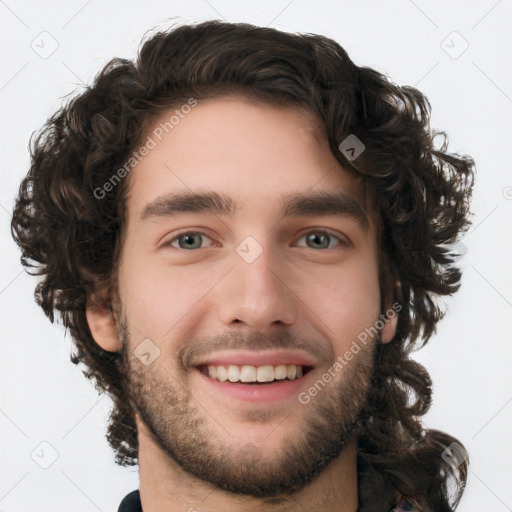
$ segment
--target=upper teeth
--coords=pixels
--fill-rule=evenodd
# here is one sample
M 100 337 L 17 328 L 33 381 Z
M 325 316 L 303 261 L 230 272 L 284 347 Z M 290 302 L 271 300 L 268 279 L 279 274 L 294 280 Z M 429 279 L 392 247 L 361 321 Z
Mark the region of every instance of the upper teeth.
M 303 368 L 299 365 L 280 365 L 274 366 L 268 365 L 258 366 L 246 365 L 240 366 L 236 365 L 222 366 L 218 366 L 208 365 L 208 373 L 210 377 L 219 381 L 224 382 L 228 380 L 231 382 L 270 382 L 275 379 L 280 380 L 287 378 L 291 380 L 303 376 Z

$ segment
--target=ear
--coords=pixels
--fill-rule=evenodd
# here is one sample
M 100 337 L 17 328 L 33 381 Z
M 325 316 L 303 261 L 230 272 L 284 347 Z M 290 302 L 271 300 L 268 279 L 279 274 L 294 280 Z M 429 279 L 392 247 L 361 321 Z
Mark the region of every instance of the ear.
M 381 342 L 386 343 L 390 342 L 394 337 L 396 333 L 397 326 L 398 320 L 398 313 L 401 309 L 402 306 L 396 307 L 397 302 L 392 305 L 390 303 L 381 316 L 382 319 L 385 323 L 382 329 L 381 334 Z
M 98 297 L 90 297 L 87 299 L 86 314 L 87 321 L 92 335 L 97 344 L 106 351 L 115 352 L 121 350 L 122 344 L 120 340 L 115 316 L 111 304 L 110 297 L 106 291 L 101 291 Z

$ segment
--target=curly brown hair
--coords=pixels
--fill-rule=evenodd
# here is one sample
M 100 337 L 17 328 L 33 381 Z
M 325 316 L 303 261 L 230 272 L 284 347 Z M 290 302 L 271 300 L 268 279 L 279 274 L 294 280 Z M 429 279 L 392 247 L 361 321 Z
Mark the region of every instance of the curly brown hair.
M 447 153 L 447 133 L 430 129 L 430 102 L 414 87 L 396 85 L 374 69 L 355 65 L 341 46 L 329 38 L 311 34 L 292 34 L 251 25 L 208 21 L 155 33 L 142 45 L 136 62 L 117 58 L 110 61 L 87 88 L 59 109 L 31 142 L 31 168 L 21 184 L 12 219 L 12 234 L 22 251 L 22 262 L 29 273 L 42 276 L 35 290 L 36 300 L 53 323 L 55 309 L 76 343 L 71 362 L 85 364 L 84 374 L 114 402 L 106 436 L 120 465 L 135 465 L 138 461 L 137 429 L 120 373 L 121 353 L 105 351 L 93 339 L 86 318 L 86 304 L 103 288 L 117 290 L 117 270 L 126 215 L 127 178 L 99 199 L 97 192 L 128 159 L 147 134 L 148 127 L 165 110 L 191 97 L 199 100 L 237 92 L 266 103 L 305 108 L 320 118 L 331 150 L 338 162 L 363 180 L 379 218 L 381 297 L 402 304 L 394 340 L 377 346 L 376 363 L 381 370 L 375 377 L 358 441 L 358 465 L 360 510 L 380 510 L 385 500 L 399 493 L 423 496 L 425 506 L 437 512 L 454 510 L 459 502 L 467 479 L 467 460 L 456 467 L 445 462 L 444 452 L 456 439 L 440 431 L 423 429 L 420 419 L 431 406 L 431 380 L 426 369 L 408 356 L 428 341 L 443 313 L 435 297 L 452 294 L 460 287 L 460 272 L 449 248 L 468 227 L 469 203 L 474 177 L 474 161 L 470 156 Z M 351 133 L 364 143 L 365 150 L 352 161 L 338 147 Z M 435 137 L 443 136 L 442 147 L 436 147 Z M 449 483 L 456 483 L 451 493 Z

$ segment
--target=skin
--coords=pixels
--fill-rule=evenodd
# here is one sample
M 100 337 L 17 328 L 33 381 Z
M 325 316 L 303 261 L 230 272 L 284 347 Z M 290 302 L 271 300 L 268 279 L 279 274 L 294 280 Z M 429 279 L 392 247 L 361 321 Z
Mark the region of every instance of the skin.
M 371 339 L 306 406 L 295 395 L 275 403 L 248 403 L 224 395 L 207 384 L 197 370 L 186 365 L 182 355 L 209 354 L 222 347 L 257 351 L 265 347 L 300 347 L 315 363 L 315 368 L 305 376 L 301 391 L 307 391 L 332 365 L 336 357 L 345 353 L 360 333 L 374 325 L 382 312 L 378 273 L 378 249 L 375 223 L 369 211 L 367 227 L 352 216 L 321 215 L 281 218 L 282 197 L 290 193 L 343 192 L 365 204 L 361 186 L 333 157 L 314 117 L 301 110 L 255 103 L 237 95 L 201 101 L 131 170 L 125 231 L 119 270 L 118 297 L 105 297 L 120 305 L 120 310 L 88 306 L 87 317 L 95 341 L 106 350 L 122 350 L 125 358 L 124 370 L 139 433 L 139 464 L 141 501 L 144 511 L 273 511 L 312 510 L 354 512 L 358 507 L 355 424 L 367 393 L 375 344 L 389 342 L 396 330 L 396 316 L 385 323 L 379 338 Z M 144 207 L 166 193 L 217 191 L 240 203 L 234 217 L 209 213 L 182 213 L 139 220 Z M 263 252 L 249 264 L 235 250 L 248 235 L 256 240 Z M 151 340 L 151 347 L 158 347 L 159 355 L 150 365 L 141 364 L 134 351 L 143 340 Z M 305 468 L 314 463 L 315 446 L 324 447 L 328 461 L 318 470 L 285 478 L 296 468 Z M 327 232 L 333 236 L 327 248 L 322 248 L 304 236 L 313 231 L 320 238 Z M 184 241 L 198 249 L 180 248 L 178 235 L 198 231 L 205 235 Z M 257 496 L 257 489 L 242 486 L 252 479 L 267 493 Z M 306 425 L 317 433 L 319 438 L 306 437 Z M 219 475 L 207 476 L 205 468 L 218 468 Z M 166 112 L 155 126 L 170 116 Z

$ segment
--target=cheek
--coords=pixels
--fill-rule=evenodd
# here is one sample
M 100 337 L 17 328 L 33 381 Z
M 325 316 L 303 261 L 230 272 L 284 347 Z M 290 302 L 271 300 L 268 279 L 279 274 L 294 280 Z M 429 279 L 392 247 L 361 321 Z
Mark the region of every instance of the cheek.
M 174 316 L 180 313 L 186 302 L 187 289 L 178 285 L 174 279 L 172 281 L 163 278 L 162 271 L 157 266 L 141 259 L 133 258 L 129 264 L 124 264 L 120 269 L 119 277 L 120 281 L 120 292 L 125 310 L 130 326 L 130 331 L 135 340 L 141 338 L 160 339 L 172 326 L 174 322 Z
M 171 330 L 176 335 L 191 327 L 191 323 L 196 324 L 198 307 L 207 292 L 220 279 L 218 273 L 206 270 L 200 272 L 189 267 L 177 268 L 171 268 L 167 263 L 148 258 L 133 258 L 129 263 L 120 268 L 120 292 L 130 326 L 130 332 L 139 339 L 149 338 L 158 343 L 169 338 Z
M 333 339 L 333 343 L 344 346 L 349 345 L 362 332 L 375 324 L 380 312 L 380 290 L 376 265 L 361 266 L 353 264 L 337 269 L 333 267 L 318 272 L 314 279 L 315 286 L 311 287 L 306 302 L 312 310 L 330 330 L 326 334 Z

